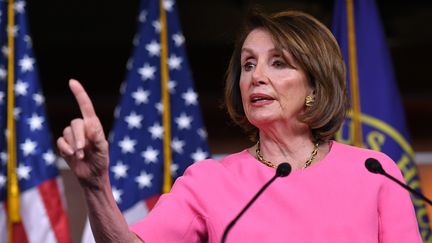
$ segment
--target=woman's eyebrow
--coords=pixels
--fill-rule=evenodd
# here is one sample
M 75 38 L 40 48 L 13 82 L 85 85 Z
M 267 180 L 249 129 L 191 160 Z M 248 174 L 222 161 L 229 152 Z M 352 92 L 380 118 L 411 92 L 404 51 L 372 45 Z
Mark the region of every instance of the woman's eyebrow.
M 273 52 L 278 53 L 282 55 L 283 54 L 283 50 L 279 48 L 274 47 L 274 48 L 269 49 L 268 52 Z M 241 53 L 245 52 L 252 53 L 252 54 L 256 52 L 251 48 L 245 47 L 244 47 L 241 49 Z

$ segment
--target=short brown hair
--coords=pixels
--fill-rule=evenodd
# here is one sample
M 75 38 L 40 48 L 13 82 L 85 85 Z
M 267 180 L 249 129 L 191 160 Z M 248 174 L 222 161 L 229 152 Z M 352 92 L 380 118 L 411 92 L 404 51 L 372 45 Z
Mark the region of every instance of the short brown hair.
M 242 46 L 248 34 L 253 30 L 259 28 L 263 29 L 271 35 L 276 47 L 288 51 L 305 72 L 315 93 L 315 101 L 313 106 L 307 109 L 298 119 L 310 127 L 313 136 L 316 141 L 328 141 L 337 131 L 342 123 L 349 104 L 346 94 L 345 78 L 346 79 L 345 67 L 339 47 L 334 37 L 327 27 L 313 17 L 305 13 L 297 11 L 287 11 L 270 15 L 266 15 L 254 9 L 247 17 L 244 28 L 236 42 L 226 75 L 225 92 L 225 103 L 228 113 L 235 123 L 242 127 L 252 137 L 257 135 L 258 129 L 247 120 L 243 107 L 239 85 L 241 69 L 240 59 Z

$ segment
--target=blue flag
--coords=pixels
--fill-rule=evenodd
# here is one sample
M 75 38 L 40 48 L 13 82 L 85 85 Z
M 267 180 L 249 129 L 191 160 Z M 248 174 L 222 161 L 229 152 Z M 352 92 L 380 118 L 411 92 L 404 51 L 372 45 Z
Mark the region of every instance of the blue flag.
M 56 157 L 52 144 L 52 139 L 47 121 L 43 96 L 38 77 L 35 57 L 32 50 L 32 42 L 28 32 L 26 10 L 26 1 L 22 0 L 13 2 L 0 1 L 0 46 L 1 50 L 0 57 L 0 242 L 7 242 L 7 237 L 17 242 L 71 242 L 67 218 L 62 201 L 62 186 L 56 164 Z M 16 170 L 20 195 L 20 208 L 21 222 L 14 225 L 13 235 L 8 235 L 6 222 L 9 215 L 5 212 L 6 188 L 10 177 L 7 173 L 7 164 L 11 162 L 7 152 L 8 145 L 13 147 L 16 152 Z M 6 135 L 8 116 L 14 119 L 16 133 L 10 135 L 16 137 L 16 144 L 8 144 Z M 8 93 L 8 77 L 12 67 L 8 66 L 8 58 L 13 58 L 14 92 Z M 13 28 L 9 27 L 8 16 L 8 6 L 13 3 L 13 17 L 14 21 Z M 13 114 L 7 114 L 8 97 L 14 100 Z M 7 28 L 14 34 L 13 43 L 8 41 Z
M 390 156 L 398 165 L 401 170 L 408 185 L 419 191 L 420 185 L 414 158 L 414 152 L 410 144 L 401 98 L 398 90 L 384 33 L 376 5 L 374 0 L 336 0 L 334 11 L 333 32 L 339 42 L 347 68 L 347 85 L 352 107 L 349 114 L 337 136 L 337 140 L 347 143 L 365 147 L 383 152 Z M 414 204 L 421 234 L 425 242 L 432 242 L 427 213 L 424 203 L 420 199 L 412 197 Z

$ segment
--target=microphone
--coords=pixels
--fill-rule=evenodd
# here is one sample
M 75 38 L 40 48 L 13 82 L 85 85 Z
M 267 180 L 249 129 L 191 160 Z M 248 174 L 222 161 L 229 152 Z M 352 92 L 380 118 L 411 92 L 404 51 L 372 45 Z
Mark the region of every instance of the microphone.
M 255 201 L 267 188 L 276 178 L 281 177 L 285 177 L 289 175 L 292 169 L 289 163 L 285 162 L 284 162 L 280 164 L 279 164 L 276 170 L 276 174 L 261 188 L 251 200 L 243 209 L 227 226 L 225 230 L 222 238 L 221 243 L 225 243 L 228 233 L 239 219 Z
M 379 161 L 373 158 L 370 158 L 366 159 L 365 164 L 366 168 L 372 173 L 379 174 L 383 175 L 388 178 L 395 182 L 407 190 L 425 201 L 430 205 L 432 205 L 432 201 L 425 196 L 421 193 L 415 190 L 408 186 L 389 174 L 385 172 L 385 171 L 382 167 Z

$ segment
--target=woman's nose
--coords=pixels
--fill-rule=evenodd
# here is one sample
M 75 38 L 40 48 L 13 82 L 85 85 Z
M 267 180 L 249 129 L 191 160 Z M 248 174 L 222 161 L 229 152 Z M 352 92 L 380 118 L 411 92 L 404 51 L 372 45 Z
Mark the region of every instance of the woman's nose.
M 268 79 L 265 68 L 263 65 L 257 64 L 254 70 L 253 69 L 252 80 L 254 85 L 259 85 L 266 84 L 268 81 Z

